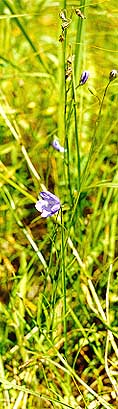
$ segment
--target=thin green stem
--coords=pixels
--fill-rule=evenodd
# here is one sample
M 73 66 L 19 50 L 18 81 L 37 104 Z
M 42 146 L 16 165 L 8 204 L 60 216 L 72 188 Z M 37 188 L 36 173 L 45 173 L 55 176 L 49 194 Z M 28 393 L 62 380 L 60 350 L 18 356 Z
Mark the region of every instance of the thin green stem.
M 62 207 L 61 209 L 61 226 L 62 244 L 62 249 L 61 247 L 62 255 L 62 283 L 63 301 L 63 315 L 64 333 L 64 342 L 65 358 L 67 357 L 67 327 L 66 312 L 67 308 L 66 307 L 66 279 L 65 262 L 65 251 L 64 234 L 64 229 L 63 214 Z
M 63 8 L 66 9 L 66 0 L 63 0 Z
M 77 158 L 77 165 L 78 179 L 77 183 L 78 193 L 80 190 L 80 157 L 79 146 L 78 131 L 77 118 L 76 103 L 75 88 L 74 84 L 74 80 L 72 77 L 72 93 L 73 101 L 74 117 L 75 133 L 76 150 Z
M 74 71 L 75 81 L 76 79 L 78 68 L 78 63 L 80 66 L 81 61 L 80 56 L 81 58 L 81 47 L 83 47 L 83 45 L 81 43 L 82 32 L 83 24 L 83 20 L 82 18 L 78 18 L 77 25 L 76 36 L 75 49 L 74 53 L 75 57 L 74 64 Z M 82 13 L 83 13 L 86 1 L 87 0 L 81 0 L 80 4 L 79 5 L 79 6 L 82 11 Z
M 71 203 L 72 201 L 72 189 L 71 184 L 70 167 L 70 155 L 69 148 L 68 133 L 69 127 L 68 129 L 67 122 L 67 90 L 66 75 L 66 29 L 64 32 L 64 39 L 63 56 L 63 67 L 64 85 L 64 125 L 65 143 L 64 143 L 66 150 L 66 154 L 65 154 L 67 170 L 68 184 L 68 190 L 69 188 Z M 66 1 L 64 1 L 64 8 L 66 8 Z

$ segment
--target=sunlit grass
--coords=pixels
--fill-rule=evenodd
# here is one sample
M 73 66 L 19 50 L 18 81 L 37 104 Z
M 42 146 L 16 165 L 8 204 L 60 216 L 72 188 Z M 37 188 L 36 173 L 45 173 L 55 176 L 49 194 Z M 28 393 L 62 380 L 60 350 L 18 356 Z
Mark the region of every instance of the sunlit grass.
M 109 82 L 109 73 L 118 68 L 116 63 L 118 36 L 116 29 L 116 3 L 98 1 L 91 4 L 84 0 L 78 5 L 78 1 L 23 1 L 3 0 L 0 5 L 1 38 L 0 47 L 0 75 L 1 79 L 0 102 L 0 184 L 1 188 L 0 209 L 1 236 L 0 241 L 1 254 L 0 285 L 0 407 L 10 409 L 57 408 L 86 409 L 117 408 L 118 372 L 118 313 L 117 309 L 118 295 L 118 166 L 117 117 L 118 95 L 118 79 Z M 61 203 L 60 213 L 43 220 L 34 207 L 40 192 L 46 189 L 57 195 Z M 60 153 L 53 149 L 52 142 L 56 135 L 66 152 Z M 89 70 L 90 75 L 85 85 L 77 87 L 83 70 Z M 78 7 L 86 18 L 79 18 L 75 12 Z M 66 23 L 59 15 L 61 9 L 66 9 L 65 14 Z M 67 28 L 62 30 L 62 23 L 67 24 Z

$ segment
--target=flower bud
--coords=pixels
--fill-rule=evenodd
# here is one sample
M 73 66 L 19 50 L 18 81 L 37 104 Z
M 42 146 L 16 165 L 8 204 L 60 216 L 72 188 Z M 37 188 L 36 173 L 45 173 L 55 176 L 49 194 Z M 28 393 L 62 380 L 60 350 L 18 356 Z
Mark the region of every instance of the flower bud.
M 89 75 L 90 75 L 88 71 L 83 71 L 81 75 L 79 85 L 84 85 L 88 79 Z
M 109 80 L 112 81 L 116 78 L 118 77 L 118 71 L 114 69 L 114 70 L 111 71 L 109 75 Z

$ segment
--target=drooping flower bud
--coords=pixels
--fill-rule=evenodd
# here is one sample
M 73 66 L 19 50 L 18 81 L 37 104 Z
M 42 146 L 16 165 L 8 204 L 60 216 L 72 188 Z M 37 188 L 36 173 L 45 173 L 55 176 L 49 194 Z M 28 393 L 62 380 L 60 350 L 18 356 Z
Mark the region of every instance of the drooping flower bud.
M 89 75 L 90 75 L 89 72 L 90 71 L 86 71 L 86 70 L 82 72 L 80 79 L 79 85 L 84 85 L 88 79 Z
M 115 70 L 115 69 L 111 71 L 109 75 L 109 80 L 112 81 L 116 78 L 118 77 L 118 70 Z
M 60 145 L 59 141 L 57 140 L 59 139 L 54 139 L 52 143 L 53 148 L 59 152 L 64 153 L 65 151 L 64 147 Z

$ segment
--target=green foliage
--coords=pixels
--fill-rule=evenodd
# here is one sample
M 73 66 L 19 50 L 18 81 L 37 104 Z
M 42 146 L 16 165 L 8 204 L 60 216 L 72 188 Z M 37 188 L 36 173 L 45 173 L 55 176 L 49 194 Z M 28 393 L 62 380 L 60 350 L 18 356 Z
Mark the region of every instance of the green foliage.
M 1 37 L 0 46 L 0 76 L 1 80 L 0 101 L 0 182 L 1 189 L 0 202 L 0 223 L 1 227 L 0 244 L 0 374 L 0 396 L 1 408 L 15 409 L 52 408 L 90 409 L 117 408 L 118 373 L 117 369 L 118 355 L 117 343 L 118 337 L 118 235 L 117 231 L 118 219 L 118 148 L 117 136 L 118 120 L 117 114 L 118 98 L 118 78 L 109 79 L 110 72 L 117 69 L 116 63 L 118 36 L 116 25 L 116 2 L 91 2 L 81 0 L 79 4 L 73 1 L 33 0 L 3 0 L 0 4 Z M 42 219 L 35 209 L 35 203 L 40 192 L 46 189 L 57 195 L 61 203 L 60 213 L 50 218 Z M 57 152 L 52 146 L 52 141 L 56 136 L 65 149 L 64 153 Z M 79 86 L 80 75 L 85 70 L 90 71 L 90 76 L 84 85 Z M 79 15 L 78 7 L 83 15 Z

